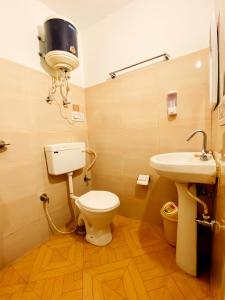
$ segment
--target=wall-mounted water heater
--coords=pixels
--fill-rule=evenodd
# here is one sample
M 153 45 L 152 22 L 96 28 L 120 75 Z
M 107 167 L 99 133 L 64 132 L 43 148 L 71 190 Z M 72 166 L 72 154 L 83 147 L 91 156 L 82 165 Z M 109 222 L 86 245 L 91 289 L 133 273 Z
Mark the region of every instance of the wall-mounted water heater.
M 75 26 L 72 22 L 65 18 L 51 17 L 46 20 L 44 24 L 45 44 L 45 58 L 46 62 L 51 68 L 56 69 L 62 69 L 66 70 L 71 71 L 76 68 L 79 64 L 78 58 L 77 35 L 77 30 Z
M 69 88 L 68 81 L 70 77 L 70 72 L 79 66 L 78 53 L 77 30 L 73 22 L 68 19 L 64 17 L 55 16 L 51 16 L 45 20 L 43 26 L 39 27 L 39 35 L 40 47 L 41 51 L 39 53 L 42 61 L 42 65 L 48 72 L 52 77 L 53 82 L 52 87 L 46 100 L 48 103 L 52 103 L 57 89 L 59 87 L 61 95 L 63 99 L 63 104 L 65 105 L 69 104 L 68 97 Z

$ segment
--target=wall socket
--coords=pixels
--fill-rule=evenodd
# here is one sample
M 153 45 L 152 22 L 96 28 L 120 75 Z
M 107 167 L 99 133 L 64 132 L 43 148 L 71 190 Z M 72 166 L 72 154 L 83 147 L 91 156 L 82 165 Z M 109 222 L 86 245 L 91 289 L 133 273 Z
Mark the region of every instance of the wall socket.
M 73 121 L 79 122 L 83 122 L 85 121 L 84 114 L 83 112 L 76 111 L 72 111 L 71 113 L 71 117 Z

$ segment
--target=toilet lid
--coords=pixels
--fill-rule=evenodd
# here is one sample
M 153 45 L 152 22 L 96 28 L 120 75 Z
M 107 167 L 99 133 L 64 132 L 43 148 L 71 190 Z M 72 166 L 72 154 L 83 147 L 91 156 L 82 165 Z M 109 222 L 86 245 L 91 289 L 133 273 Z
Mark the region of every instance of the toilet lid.
M 79 197 L 79 202 L 83 207 L 91 210 L 95 210 L 104 211 L 111 210 L 119 206 L 120 204 L 119 198 L 113 193 L 105 191 L 91 191 Z

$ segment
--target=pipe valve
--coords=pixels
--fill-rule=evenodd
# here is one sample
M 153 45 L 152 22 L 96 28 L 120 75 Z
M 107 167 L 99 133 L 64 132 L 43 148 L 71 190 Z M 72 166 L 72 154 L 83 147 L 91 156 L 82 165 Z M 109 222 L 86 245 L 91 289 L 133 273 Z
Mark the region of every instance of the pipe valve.
M 49 203 L 49 199 L 50 200 L 47 194 L 45 193 L 44 193 L 40 196 L 40 200 L 45 203 L 47 203 L 45 202 Z
M 214 220 L 209 221 L 205 220 L 200 220 L 196 219 L 197 224 L 204 225 L 202 226 L 210 227 L 212 232 L 213 231 L 215 230 L 216 221 Z

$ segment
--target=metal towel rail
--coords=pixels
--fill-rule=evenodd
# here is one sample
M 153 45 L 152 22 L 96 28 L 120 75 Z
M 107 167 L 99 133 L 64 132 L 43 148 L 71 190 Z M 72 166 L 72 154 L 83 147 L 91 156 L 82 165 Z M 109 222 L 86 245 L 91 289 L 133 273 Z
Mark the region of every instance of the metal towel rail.
M 153 60 L 157 59 L 161 57 L 164 57 L 166 61 L 169 60 L 170 56 L 170 55 L 166 53 L 162 53 L 164 54 L 161 54 L 157 56 L 144 60 L 138 63 L 134 64 L 131 65 L 117 70 L 109 73 L 109 74 L 112 79 L 116 78 L 116 73 L 118 73 L 125 70 L 139 65 Z

